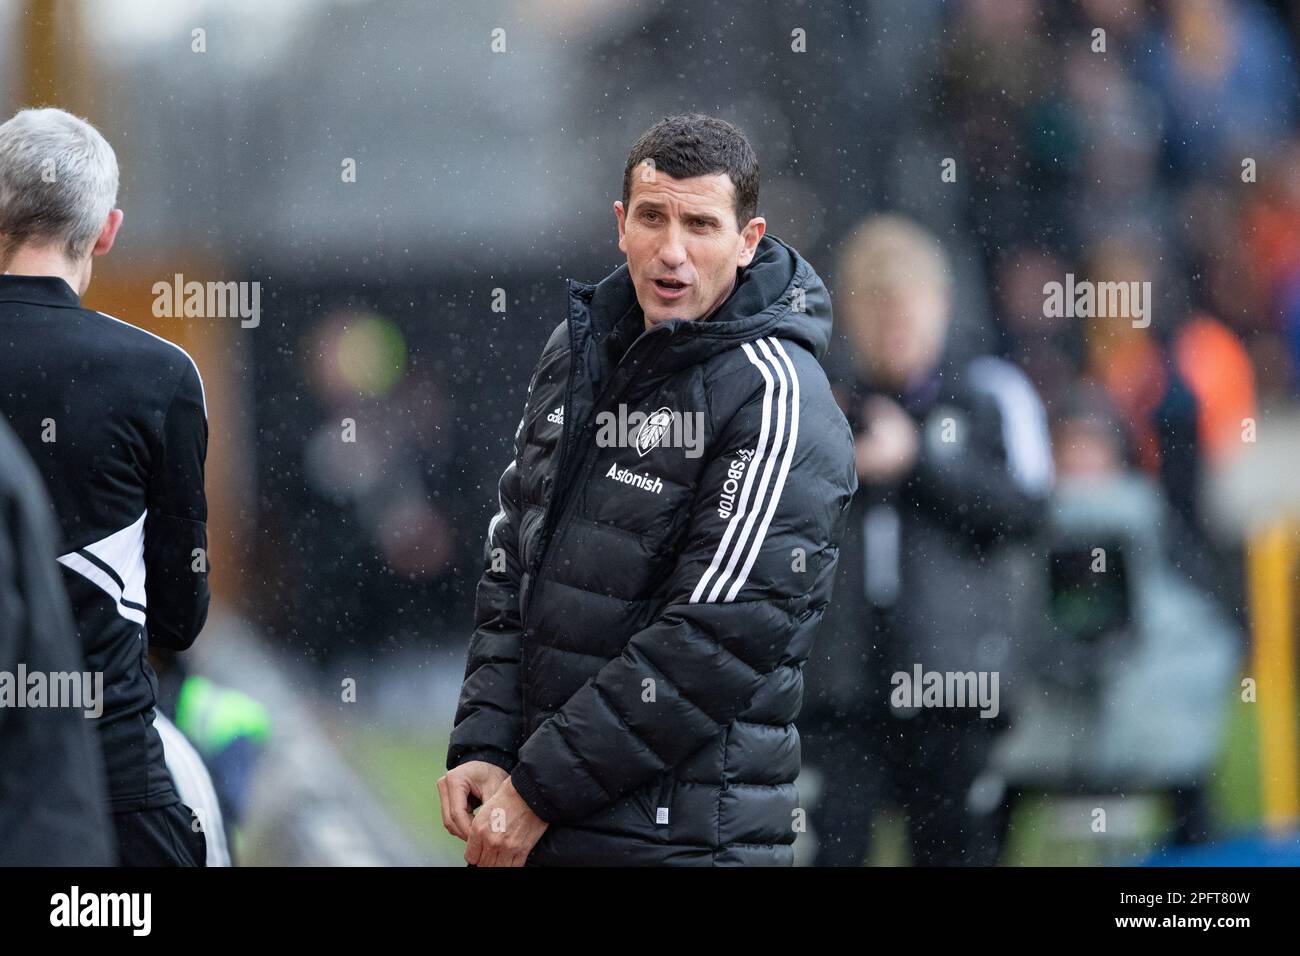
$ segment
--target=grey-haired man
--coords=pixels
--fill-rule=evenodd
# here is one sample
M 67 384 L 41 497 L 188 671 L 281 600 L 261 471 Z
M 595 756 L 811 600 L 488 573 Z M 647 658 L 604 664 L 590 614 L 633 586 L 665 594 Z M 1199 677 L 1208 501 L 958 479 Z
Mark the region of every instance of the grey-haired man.
M 89 671 L 103 674 L 104 700 L 96 724 L 107 775 L 109 807 L 122 865 L 202 865 L 206 850 L 201 824 L 178 798 L 153 721 L 157 681 L 147 657 L 148 643 L 182 650 L 191 646 L 206 618 L 208 603 L 204 469 L 207 440 L 206 406 L 199 371 L 188 353 L 155 335 L 80 305 L 97 258 L 111 251 L 124 216 L 116 206 L 119 170 L 112 148 L 90 124 L 58 109 L 24 110 L 0 126 L 0 285 L 0 407 L 45 479 L 62 531 L 58 557 Z

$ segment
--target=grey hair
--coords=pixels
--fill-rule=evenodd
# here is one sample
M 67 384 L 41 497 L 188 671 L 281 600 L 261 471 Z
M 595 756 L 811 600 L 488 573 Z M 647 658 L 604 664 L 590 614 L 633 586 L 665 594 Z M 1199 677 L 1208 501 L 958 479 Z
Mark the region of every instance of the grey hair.
M 91 124 L 57 108 L 22 110 L 0 127 L 0 251 L 6 259 L 21 245 L 31 241 L 60 243 L 66 256 L 74 262 L 86 256 L 116 204 L 120 172 L 112 147 Z

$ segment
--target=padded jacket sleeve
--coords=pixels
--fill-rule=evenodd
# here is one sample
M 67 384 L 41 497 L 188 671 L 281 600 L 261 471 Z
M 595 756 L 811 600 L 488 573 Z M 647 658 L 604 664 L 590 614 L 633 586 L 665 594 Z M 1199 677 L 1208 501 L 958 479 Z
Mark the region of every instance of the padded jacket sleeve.
M 475 626 L 468 652 L 467 663 L 447 754 L 447 770 L 470 760 L 483 760 L 509 771 L 516 762 L 523 727 L 521 669 L 523 629 L 520 614 L 520 586 L 523 570 L 519 544 L 521 501 L 518 462 L 522 453 L 521 443 L 528 412 L 526 408 L 515 435 L 514 457 L 498 481 L 498 510 L 490 521 L 484 551 L 484 570 L 476 587 Z M 535 369 L 528 391 L 530 400 L 537 375 Z

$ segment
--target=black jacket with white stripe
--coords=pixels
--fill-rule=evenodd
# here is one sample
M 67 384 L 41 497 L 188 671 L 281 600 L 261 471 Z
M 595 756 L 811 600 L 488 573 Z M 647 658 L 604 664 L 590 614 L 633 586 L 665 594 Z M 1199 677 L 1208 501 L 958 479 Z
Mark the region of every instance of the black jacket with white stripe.
M 596 285 L 569 282 L 568 314 L 543 349 L 515 439 L 515 457 L 499 482 L 499 510 L 490 523 L 467 667 L 449 748 L 448 768 L 476 758 L 507 768 L 521 797 L 550 825 L 530 856 L 532 864 L 790 865 L 799 821 L 799 742 L 794 723 L 802 698 L 802 670 L 829 599 L 840 536 L 856 482 L 851 434 L 818 362 L 830 344 L 831 310 L 827 290 L 809 264 L 788 245 L 765 236 L 728 299 L 705 320 L 671 320 L 646 331 L 626 264 Z
M 184 350 L 135 326 L 82 307 L 76 294 L 60 277 L 0 276 L 0 409 L 22 441 L 44 479 L 59 519 L 62 540 L 59 559 L 89 671 L 103 673 L 103 713 L 96 721 L 107 773 L 110 810 L 125 811 L 172 804 L 177 800 L 152 721 L 158 681 L 147 659 L 148 642 L 179 650 L 190 647 L 205 621 L 208 605 L 204 471 L 208 422 L 202 384 L 196 365 Z

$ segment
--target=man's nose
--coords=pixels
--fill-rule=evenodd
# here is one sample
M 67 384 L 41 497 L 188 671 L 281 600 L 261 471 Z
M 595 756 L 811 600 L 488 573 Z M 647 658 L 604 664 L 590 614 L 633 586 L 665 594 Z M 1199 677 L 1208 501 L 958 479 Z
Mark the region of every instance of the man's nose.
M 686 261 L 686 252 L 680 228 L 672 223 L 667 230 L 663 244 L 659 251 L 659 256 L 665 267 L 671 270 L 675 270 Z

